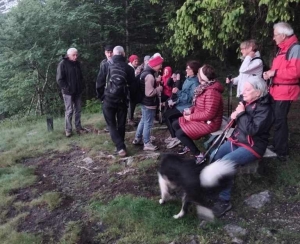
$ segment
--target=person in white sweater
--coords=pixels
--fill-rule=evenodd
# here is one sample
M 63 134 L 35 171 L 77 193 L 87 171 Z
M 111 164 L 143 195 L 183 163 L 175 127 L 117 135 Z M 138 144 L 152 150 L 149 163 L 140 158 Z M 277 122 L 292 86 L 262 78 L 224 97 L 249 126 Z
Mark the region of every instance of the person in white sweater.
M 242 92 L 243 94 L 244 85 L 248 78 L 252 76 L 257 76 L 262 77 L 263 69 L 263 62 L 261 58 L 260 57 L 260 53 L 258 50 L 258 46 L 255 40 L 251 39 L 243 42 L 240 45 L 240 49 L 242 56 L 243 62 L 239 70 L 239 75 L 236 77 L 229 80 L 229 78 L 226 78 L 226 83 L 230 83 L 231 82 L 235 85 L 237 85 L 237 98 L 238 96 L 241 102 L 243 99 Z

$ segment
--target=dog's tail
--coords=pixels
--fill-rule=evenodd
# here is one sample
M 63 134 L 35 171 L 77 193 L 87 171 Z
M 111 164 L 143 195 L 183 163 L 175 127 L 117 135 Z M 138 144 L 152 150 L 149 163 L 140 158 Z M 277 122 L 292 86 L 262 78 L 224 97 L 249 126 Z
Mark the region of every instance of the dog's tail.
M 221 159 L 207 166 L 201 171 L 200 176 L 200 181 L 202 186 L 207 187 L 211 187 L 218 186 L 220 181 L 223 179 L 228 178 L 234 175 L 236 171 L 235 164 L 230 160 L 223 160 Z

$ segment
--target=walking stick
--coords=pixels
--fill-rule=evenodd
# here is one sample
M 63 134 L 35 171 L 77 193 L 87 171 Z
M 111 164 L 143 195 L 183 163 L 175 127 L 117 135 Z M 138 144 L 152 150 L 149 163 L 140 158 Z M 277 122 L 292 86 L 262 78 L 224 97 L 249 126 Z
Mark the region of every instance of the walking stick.
M 230 121 L 226 126 L 220 135 L 214 140 L 212 144 L 205 153 L 202 160 L 197 164 L 202 164 L 206 159 L 206 158 L 209 153 L 215 146 L 218 142 L 219 142 L 217 149 L 214 152 L 214 154 L 211 158 L 210 156 L 209 164 L 210 164 L 220 147 L 223 142 L 225 139 L 230 129 L 234 122 L 234 120 L 230 120 Z M 220 142 L 218 141 L 220 140 Z
M 231 78 L 232 80 L 232 75 L 228 75 L 227 77 L 230 81 L 228 85 L 228 118 L 230 117 L 232 110 L 232 85 Z
M 162 116 L 162 112 L 161 97 L 161 93 L 160 91 L 158 95 L 159 103 L 159 108 L 158 106 L 159 112 L 158 116 L 159 122 L 161 125 L 163 120 Z

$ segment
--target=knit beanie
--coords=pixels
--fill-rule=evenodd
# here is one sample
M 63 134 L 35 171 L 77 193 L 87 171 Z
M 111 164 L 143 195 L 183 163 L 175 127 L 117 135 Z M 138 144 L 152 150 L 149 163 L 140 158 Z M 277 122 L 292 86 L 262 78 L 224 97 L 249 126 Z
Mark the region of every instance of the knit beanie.
M 138 59 L 138 56 L 136 55 L 131 55 L 128 59 L 131 64 L 134 60 Z
M 149 60 L 149 61 L 148 65 L 153 68 L 154 67 L 159 65 L 163 63 L 164 60 L 163 59 L 161 56 L 157 56 L 153 58 Z

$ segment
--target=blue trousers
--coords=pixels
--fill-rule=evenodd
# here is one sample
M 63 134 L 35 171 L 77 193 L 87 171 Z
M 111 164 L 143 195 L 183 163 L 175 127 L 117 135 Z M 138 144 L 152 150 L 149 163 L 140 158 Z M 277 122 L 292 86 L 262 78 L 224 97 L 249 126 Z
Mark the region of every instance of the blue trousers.
M 219 159 L 230 160 L 234 162 L 237 166 L 239 165 L 241 166 L 254 161 L 258 158 L 252 153 L 248 150 L 242 147 L 234 145 L 230 141 L 226 141 L 219 149 L 215 156 L 214 157 L 214 161 Z M 233 184 L 233 178 L 232 180 L 228 187 L 219 193 L 219 198 L 222 200 L 229 201 L 231 197 L 231 191 Z M 215 151 L 213 151 L 211 155 L 214 155 Z

